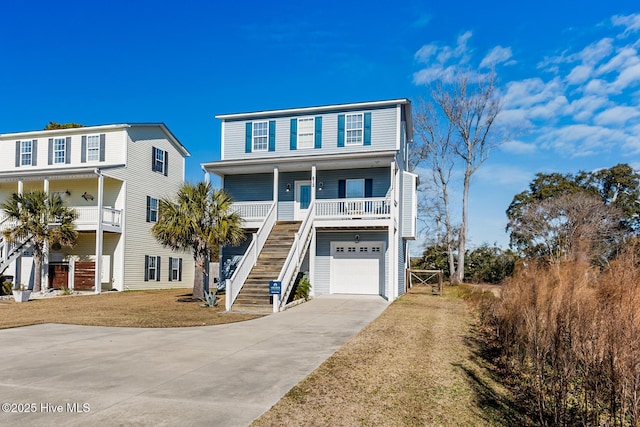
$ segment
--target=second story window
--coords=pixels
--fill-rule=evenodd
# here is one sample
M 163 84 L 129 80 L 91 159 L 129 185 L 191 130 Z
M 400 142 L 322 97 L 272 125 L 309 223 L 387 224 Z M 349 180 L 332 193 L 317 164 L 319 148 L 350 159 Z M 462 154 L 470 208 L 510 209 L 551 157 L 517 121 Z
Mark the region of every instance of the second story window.
M 87 161 L 100 161 L 100 135 L 87 135 L 86 152 L 86 157 Z
M 363 141 L 363 114 L 349 114 L 345 116 L 346 122 L 346 136 L 345 140 L 347 145 L 362 145 Z
M 57 164 L 66 162 L 66 142 L 65 138 L 55 138 L 53 142 L 53 161 Z
M 268 121 L 262 122 L 253 122 L 253 136 L 252 138 L 253 142 L 253 151 L 268 151 Z
M 34 141 L 28 140 L 30 141 L 20 141 L 20 166 L 35 165 L 35 163 L 32 163 L 34 158 Z
M 149 222 L 157 222 L 158 214 L 158 199 L 147 196 L 146 211 L 146 221 Z
M 168 174 L 168 152 L 159 148 L 153 147 L 152 150 L 152 170 L 164 174 L 166 177 Z

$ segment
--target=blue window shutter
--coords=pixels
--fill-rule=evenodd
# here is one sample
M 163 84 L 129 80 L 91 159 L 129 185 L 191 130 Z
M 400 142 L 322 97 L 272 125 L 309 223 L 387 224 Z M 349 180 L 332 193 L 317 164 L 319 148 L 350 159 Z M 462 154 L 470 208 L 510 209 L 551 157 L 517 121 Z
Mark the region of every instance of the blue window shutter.
M 15 167 L 19 167 L 21 164 L 21 143 L 20 141 L 16 141 L 15 160 Z
M 156 269 L 156 281 L 160 281 L 161 271 L 161 257 L 159 256 L 157 256 Z
M 314 148 L 319 150 L 322 146 L 322 118 L 323 117 L 319 116 L 315 118 L 315 125 L 314 144 Z
M 100 146 L 99 161 L 104 162 L 105 160 L 105 147 L 106 135 L 104 134 L 100 134 L 99 140 L 101 141 L 99 142 Z
M 32 166 L 36 166 L 37 164 L 37 140 L 33 140 L 32 143 L 32 160 L 31 164 Z
M 248 122 L 247 124 L 246 122 L 245 143 L 245 152 L 248 153 L 252 152 L 252 123 Z
M 365 198 L 368 198 L 372 197 L 373 185 L 373 180 L 371 179 L 365 179 L 365 183 L 364 194 Z
M 144 281 L 148 281 L 149 279 L 148 275 L 149 263 L 149 256 L 145 255 L 144 268 Z
M 82 136 L 81 139 L 81 162 L 84 163 L 86 162 L 86 158 L 87 142 L 87 138 L 86 136 Z
M 146 200 L 146 222 L 150 222 L 151 204 L 150 199 L 151 201 L 151 197 L 147 195 Z
M 371 114 L 372 113 L 368 112 L 364 114 L 364 140 L 363 145 L 367 146 L 371 145 Z
M 66 164 L 70 164 L 71 162 L 71 137 L 66 137 L 65 144 L 65 162 Z
M 165 151 L 164 154 L 164 175 L 167 176 L 168 176 L 168 151 Z
M 52 165 L 53 163 L 53 138 L 49 138 L 48 141 L 48 165 Z
M 290 120 L 290 150 L 296 150 L 297 148 L 297 119 L 294 118 Z
M 339 116 L 338 114 L 338 137 L 337 146 L 340 147 L 344 147 L 345 139 L 345 116 L 344 114 L 340 114 Z
M 346 198 L 346 180 L 341 179 L 341 180 L 338 181 L 338 198 Z
M 275 132 L 276 124 L 275 120 L 271 120 L 268 124 L 268 151 L 275 151 Z

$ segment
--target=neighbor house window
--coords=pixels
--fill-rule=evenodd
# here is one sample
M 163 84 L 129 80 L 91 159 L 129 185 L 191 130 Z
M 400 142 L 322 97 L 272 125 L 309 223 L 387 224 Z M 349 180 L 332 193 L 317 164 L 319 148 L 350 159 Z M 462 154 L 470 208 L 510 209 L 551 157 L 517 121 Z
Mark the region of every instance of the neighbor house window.
M 350 179 L 346 181 L 346 198 L 363 198 L 365 195 L 365 179 Z
M 345 140 L 347 145 L 362 145 L 363 141 L 363 114 L 348 114 L 345 116 L 346 126 L 346 136 Z
M 146 221 L 149 222 L 157 222 L 158 216 L 158 199 L 147 196 L 146 213 Z
M 182 258 L 175 258 L 169 257 L 169 281 L 182 281 Z
M 159 172 L 167 176 L 168 168 L 168 152 L 159 148 L 153 147 L 152 150 L 152 171 Z
M 100 161 L 100 135 L 87 135 L 86 152 L 86 157 L 87 161 Z
M 20 141 L 20 166 L 32 165 L 33 151 L 33 141 Z
M 315 124 L 314 117 L 308 117 L 304 118 L 297 118 L 297 147 L 301 149 L 310 148 L 314 147 L 315 128 Z
M 56 164 L 62 163 L 66 163 L 66 138 L 55 138 L 53 142 L 53 159 Z
M 144 281 L 160 281 L 160 256 L 151 256 L 145 255 L 145 274 Z
M 252 127 L 253 131 L 252 137 L 253 145 L 253 151 L 268 151 L 268 121 L 262 122 L 254 122 Z

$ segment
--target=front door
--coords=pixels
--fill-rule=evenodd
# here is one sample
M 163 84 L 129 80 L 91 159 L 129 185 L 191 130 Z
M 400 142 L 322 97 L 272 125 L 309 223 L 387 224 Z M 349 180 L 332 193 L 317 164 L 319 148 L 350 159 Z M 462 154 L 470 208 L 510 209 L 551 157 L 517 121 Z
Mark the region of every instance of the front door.
M 294 211 L 294 215 L 296 220 L 303 220 L 306 215 L 308 211 L 309 206 L 311 202 L 311 181 L 295 181 L 295 194 Z

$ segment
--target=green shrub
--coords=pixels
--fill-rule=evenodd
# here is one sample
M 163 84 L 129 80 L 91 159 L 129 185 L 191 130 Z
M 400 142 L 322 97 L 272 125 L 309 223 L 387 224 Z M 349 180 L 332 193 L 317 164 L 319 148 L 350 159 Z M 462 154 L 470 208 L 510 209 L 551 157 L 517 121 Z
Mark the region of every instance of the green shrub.
M 0 286 L 0 295 L 11 295 L 12 293 L 12 288 L 13 286 L 11 282 L 9 281 L 4 281 L 2 284 L 1 288 Z
M 310 288 L 311 288 L 309 280 L 306 272 L 299 280 L 296 286 L 294 295 L 294 299 L 304 299 L 306 302 L 309 298 Z

